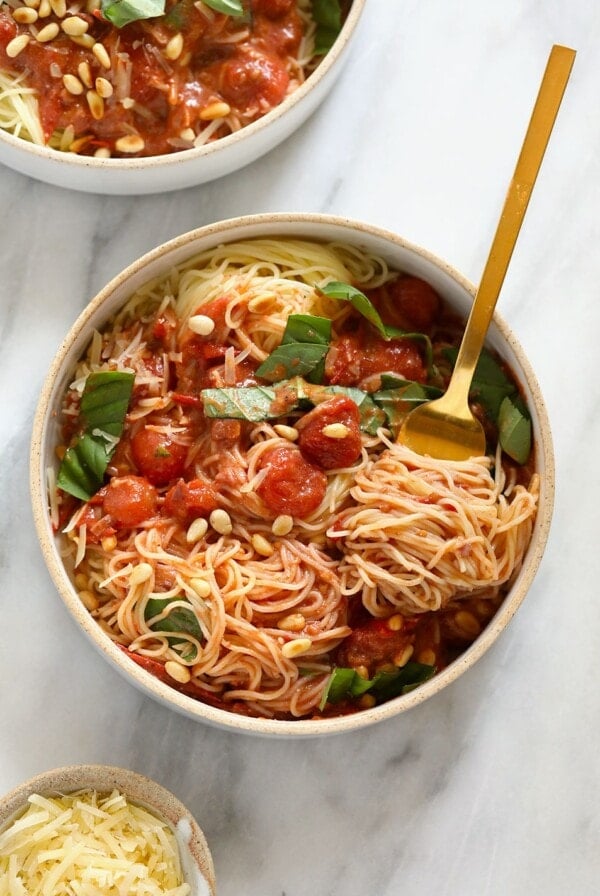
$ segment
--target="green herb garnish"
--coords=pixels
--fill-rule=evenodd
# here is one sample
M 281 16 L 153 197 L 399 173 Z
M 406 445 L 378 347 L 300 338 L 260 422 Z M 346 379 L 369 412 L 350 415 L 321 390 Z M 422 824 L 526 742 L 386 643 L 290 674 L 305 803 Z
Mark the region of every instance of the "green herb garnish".
M 334 668 L 323 694 L 320 704 L 321 711 L 327 703 L 337 703 L 346 699 L 352 700 L 368 692 L 376 698 L 377 703 L 382 703 L 408 692 L 428 680 L 435 674 L 436 667 L 415 662 L 408 664 L 391 672 L 379 672 L 371 679 L 363 679 L 354 669 L 339 667 Z
M 86 501 L 101 487 L 106 469 L 121 435 L 134 382 L 134 374 L 120 371 L 102 371 L 88 375 L 81 400 L 80 411 L 83 431 L 72 446 L 68 448 L 62 461 L 57 478 L 57 485 L 64 491 Z
M 361 429 L 370 434 L 376 434 L 378 428 L 386 425 L 386 416 L 382 408 L 378 407 L 369 394 L 353 387 L 331 386 L 324 386 L 308 383 L 299 376 L 288 381 L 278 383 L 271 387 L 262 386 L 237 387 L 202 390 L 200 394 L 205 415 L 210 418 L 221 418 L 242 420 L 254 423 L 286 416 L 292 411 L 298 409 L 308 409 L 325 401 L 336 395 L 342 394 L 350 398 L 357 404 L 361 418 Z
M 341 30 L 342 26 L 342 16 L 339 0 L 313 0 L 312 7 L 312 16 L 317 26 L 315 36 L 315 55 L 324 55 L 330 50 Z
M 520 464 L 525 463 L 531 450 L 531 420 L 526 407 L 518 392 L 516 385 L 509 378 L 499 363 L 488 350 L 483 349 L 475 369 L 470 391 L 471 400 L 481 403 L 489 417 L 498 427 L 498 438 L 503 451 Z M 453 347 L 444 350 L 444 355 L 454 364 L 458 354 L 458 349 Z
M 198 641 L 203 642 L 203 635 L 197 618 L 191 606 L 180 606 L 185 599 L 181 597 L 169 597 L 163 598 L 153 597 L 147 601 L 144 611 L 144 617 L 150 629 L 158 634 L 167 635 L 167 639 L 170 646 L 175 647 L 182 644 L 188 645 L 190 649 L 185 655 L 185 659 L 195 659 L 197 651 L 195 644 L 191 644 L 184 636 L 188 634 Z M 163 613 L 170 604 L 177 604 L 163 618 L 152 621 L 156 617 Z M 172 635 L 167 633 L 177 633 Z
M 242 0 L 203 0 L 204 4 L 214 10 L 235 17 L 241 17 L 245 15 L 245 12 Z
M 157 17 L 164 14 L 165 6 L 165 0 L 101 0 L 101 10 L 104 18 L 116 27 L 121 28 L 135 21 Z
M 518 396 L 507 396 L 500 406 L 498 417 L 499 441 L 504 451 L 519 464 L 525 464 L 531 451 L 531 420 L 523 400 Z
M 297 376 L 307 378 L 310 382 L 321 383 L 324 375 L 324 361 L 329 348 L 331 336 L 331 321 L 326 318 L 303 314 L 293 314 L 288 317 L 280 345 L 269 355 L 256 371 L 257 375 L 272 382 L 279 381 Z

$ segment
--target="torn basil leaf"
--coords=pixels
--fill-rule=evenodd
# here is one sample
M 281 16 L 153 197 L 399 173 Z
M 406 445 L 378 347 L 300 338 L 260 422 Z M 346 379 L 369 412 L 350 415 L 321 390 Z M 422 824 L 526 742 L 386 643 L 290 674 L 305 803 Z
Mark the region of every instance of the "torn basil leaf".
M 324 363 L 331 339 L 331 321 L 326 318 L 303 314 L 293 314 L 288 317 L 280 345 L 269 355 L 256 371 L 257 375 L 272 382 L 276 382 L 294 377 L 305 377 L 311 382 L 321 383 L 324 375 Z
M 328 703 L 336 704 L 344 700 L 352 700 L 368 692 L 375 697 L 377 703 L 382 703 L 408 692 L 428 680 L 435 674 L 436 667 L 414 662 L 409 662 L 403 667 L 391 672 L 379 672 L 371 679 L 362 678 L 354 669 L 339 667 L 334 668 L 320 702 L 320 710 Z
M 201 390 L 200 397 L 202 401 L 205 415 L 210 418 L 225 418 L 243 420 L 250 422 L 259 422 L 284 416 L 297 409 L 308 409 L 325 401 L 335 395 L 342 394 L 350 398 L 357 404 L 361 419 L 361 429 L 370 434 L 376 434 L 378 428 L 386 425 L 386 415 L 369 394 L 353 387 L 314 385 L 298 377 L 271 387 L 255 386 Z
M 408 339 L 422 343 L 425 355 L 425 359 L 428 370 L 432 368 L 433 353 L 430 339 L 426 334 L 409 332 L 403 330 L 399 328 L 384 324 L 375 307 L 365 294 L 351 285 L 339 282 L 330 282 L 318 290 L 327 297 L 349 302 L 359 314 L 372 324 L 382 337 L 387 341 L 398 338 Z
M 531 419 L 524 403 L 520 396 L 506 396 L 500 406 L 498 417 L 498 425 L 500 445 L 507 455 L 520 464 L 525 464 L 531 451 Z
M 509 379 L 500 365 L 489 351 L 484 348 L 479 357 L 474 373 L 470 391 L 470 398 L 481 403 L 494 422 L 498 420 L 500 406 L 506 396 L 516 394 L 516 385 Z M 458 353 L 458 347 L 449 347 L 442 352 L 454 367 Z
M 157 17 L 164 14 L 165 6 L 165 0 L 101 0 L 101 10 L 104 18 L 116 27 L 120 28 L 135 21 Z
M 81 400 L 80 410 L 83 432 L 67 450 L 59 468 L 57 484 L 62 490 L 85 501 L 89 500 L 102 485 L 105 472 L 122 432 L 134 382 L 134 374 L 121 371 L 101 371 L 88 375 Z
M 325 55 L 331 48 L 342 28 L 342 20 L 341 9 L 339 0 L 313 0 L 312 7 L 312 16 L 317 26 L 315 36 L 315 45 L 314 49 L 315 55 Z
M 166 634 L 169 645 L 173 647 L 183 644 L 188 644 L 190 649 L 185 655 L 185 659 L 195 659 L 197 651 L 195 645 L 190 643 L 186 638 L 168 635 L 168 633 L 175 633 L 179 635 L 189 634 L 197 640 L 202 643 L 204 639 L 198 620 L 191 606 L 182 608 L 183 597 L 171 597 L 163 598 L 153 597 L 147 601 L 144 611 L 144 617 L 150 629 L 158 634 Z M 177 603 L 169 613 L 159 620 L 152 621 L 157 616 L 163 613 L 168 606 L 173 603 Z

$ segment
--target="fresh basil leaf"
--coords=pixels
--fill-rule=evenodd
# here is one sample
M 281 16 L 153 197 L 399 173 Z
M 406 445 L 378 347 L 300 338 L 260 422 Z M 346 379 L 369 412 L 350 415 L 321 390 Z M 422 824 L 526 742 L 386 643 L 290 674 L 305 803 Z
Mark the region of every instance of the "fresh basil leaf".
M 255 373 L 262 378 L 274 382 L 297 376 L 302 377 L 312 373 L 324 359 L 329 349 L 328 345 L 304 343 L 287 343 L 276 348 L 260 366 Z
M 324 55 L 330 50 L 338 35 L 342 26 L 342 18 L 339 0 L 313 0 L 312 7 L 312 16 L 317 26 L 315 36 L 315 55 Z
M 384 411 L 390 424 L 394 429 L 400 426 L 407 414 L 413 408 L 443 394 L 441 390 L 436 387 L 423 385 L 415 382 L 405 381 L 400 387 L 383 389 L 372 394 L 373 402 Z M 395 378 L 390 377 L 382 378 L 388 381 Z
M 165 0 L 101 0 L 101 10 L 104 18 L 112 23 L 116 28 L 121 28 L 132 22 L 144 19 L 153 18 L 163 15 L 165 8 Z
M 203 0 L 205 5 L 218 12 L 224 13 L 233 17 L 241 17 L 245 15 L 245 12 L 242 0 Z
M 223 418 L 244 420 L 248 422 L 259 422 L 284 416 L 296 409 L 308 409 L 338 394 L 346 395 L 357 404 L 361 418 L 361 430 L 374 435 L 380 427 L 386 425 L 386 416 L 384 411 L 377 406 L 369 394 L 353 387 L 315 385 L 304 381 L 300 376 L 285 382 L 277 383 L 274 387 L 252 386 L 202 390 L 200 394 L 206 416 L 210 418 Z
M 305 314 L 292 314 L 288 318 L 282 339 L 281 344 L 296 343 L 309 343 L 329 346 L 331 339 L 331 320 L 323 317 Z
M 470 392 L 471 399 L 481 403 L 493 421 L 497 422 L 501 404 L 506 396 L 517 394 L 516 386 L 510 380 L 500 365 L 489 351 L 484 348 L 481 353 L 475 369 Z M 454 366 L 458 353 L 458 348 L 451 347 L 444 350 L 443 354 Z
M 372 693 L 378 703 L 382 703 L 408 692 L 428 680 L 435 674 L 436 667 L 414 662 L 390 672 L 381 672 L 376 674 L 372 680 L 365 679 L 358 675 L 354 669 L 339 667 L 334 668 L 320 702 L 321 711 L 328 702 L 334 704 L 346 699 L 351 700 L 368 692 Z
M 149 623 L 149 628 L 156 633 L 165 634 L 172 632 L 181 635 L 189 634 L 197 640 L 202 643 L 204 639 L 198 620 L 191 606 L 187 608 L 180 605 L 183 597 L 169 598 L 151 598 L 147 601 L 144 611 L 145 621 Z M 193 649 L 193 653 L 186 655 L 186 659 L 194 659 L 196 652 L 195 645 L 189 643 L 185 637 L 167 636 L 168 644 L 173 647 L 183 644 L 187 644 Z M 162 619 L 151 622 L 155 617 L 164 612 L 168 605 L 176 602 L 178 604 Z
M 83 432 L 66 452 L 58 472 L 57 485 L 64 491 L 86 501 L 101 487 L 106 469 L 121 435 L 134 382 L 134 374 L 120 371 L 102 371 L 88 375 L 81 400 L 81 413 Z
M 520 396 L 506 396 L 500 406 L 498 418 L 499 441 L 503 451 L 519 464 L 525 464 L 531 451 L 532 428 L 531 420 L 524 403 Z
M 238 387 L 201 390 L 200 395 L 203 405 L 205 415 L 210 418 L 220 418 L 244 420 L 250 422 L 259 422 L 275 417 L 272 410 L 276 395 L 275 389 L 267 387 L 258 386 L 254 387 Z
M 424 351 L 427 368 L 432 369 L 433 353 L 430 339 L 426 334 L 408 332 L 398 328 L 384 324 L 377 310 L 365 294 L 351 285 L 335 281 L 320 287 L 319 291 L 327 297 L 350 302 L 356 311 L 369 321 L 386 341 L 397 338 L 404 338 L 422 343 Z
M 109 451 L 107 443 L 85 434 L 79 438 L 75 444 L 67 450 L 61 464 L 57 479 L 57 486 L 64 491 L 85 501 L 89 500 L 102 484 L 104 473 L 108 464 L 109 456 Z
M 87 377 L 81 400 L 81 414 L 87 430 L 99 429 L 116 437 L 120 436 L 132 391 L 134 374 L 121 371 L 100 371 Z
M 306 377 L 313 382 L 321 382 L 323 378 L 325 357 L 328 351 L 331 335 L 331 321 L 326 318 L 310 315 L 289 315 L 280 345 L 269 355 L 256 371 L 257 375 L 272 382 L 280 381 L 292 377 Z

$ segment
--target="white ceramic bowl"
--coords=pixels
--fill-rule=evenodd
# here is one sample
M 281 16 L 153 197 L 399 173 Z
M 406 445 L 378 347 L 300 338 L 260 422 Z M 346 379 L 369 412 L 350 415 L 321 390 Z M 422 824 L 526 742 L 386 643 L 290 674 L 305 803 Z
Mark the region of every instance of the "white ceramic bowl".
M 385 257 L 392 268 L 424 278 L 466 320 L 475 288 L 443 260 L 391 233 L 354 221 L 327 216 L 304 214 L 275 214 L 239 218 L 214 224 L 183 235 L 146 254 L 111 281 L 88 305 L 64 340 L 47 376 L 34 421 L 31 455 L 31 491 L 35 521 L 45 561 L 65 605 L 91 641 L 128 679 L 161 701 L 191 717 L 237 731 L 271 735 L 312 736 L 353 730 L 393 716 L 419 704 L 444 688 L 478 660 L 496 639 L 524 599 L 536 572 L 546 544 L 552 514 L 554 491 L 554 467 L 551 434 L 543 399 L 534 374 L 516 338 L 497 314 L 489 331 L 488 344 L 507 361 L 522 387 L 532 417 L 537 469 L 541 478 L 541 492 L 534 532 L 522 568 L 498 612 L 476 641 L 454 662 L 428 682 L 409 693 L 374 708 L 346 716 L 321 720 L 280 721 L 245 717 L 200 703 L 168 687 L 125 657 L 100 628 L 82 604 L 63 566 L 50 524 L 46 495 L 46 468 L 54 462 L 54 448 L 58 441 L 55 418 L 77 361 L 87 348 L 93 327 L 99 329 L 138 287 L 197 253 L 229 241 L 269 236 L 346 242 Z
M 127 769 L 101 765 L 78 765 L 49 770 L 29 779 L 0 799 L 0 833 L 8 828 L 27 807 L 27 801 L 30 795 L 37 794 L 47 797 L 66 795 L 81 790 L 94 790 L 100 793 L 106 793 L 116 789 L 131 802 L 148 810 L 171 827 L 175 835 L 180 852 L 182 867 L 186 880 L 192 888 L 192 896 L 215 896 L 215 878 L 212 858 L 204 835 L 191 813 L 172 793 L 151 779 Z
M 201 147 L 165 155 L 143 158 L 102 159 L 62 152 L 28 142 L 0 129 L 0 162 L 23 174 L 54 185 L 92 193 L 130 195 L 157 193 L 183 189 L 219 178 L 252 162 L 272 149 L 289 136 L 313 113 L 332 87 L 341 71 L 350 51 L 351 39 L 355 32 L 366 0 L 353 0 L 351 9 L 333 46 L 316 69 L 301 86 L 268 114 L 233 134 Z

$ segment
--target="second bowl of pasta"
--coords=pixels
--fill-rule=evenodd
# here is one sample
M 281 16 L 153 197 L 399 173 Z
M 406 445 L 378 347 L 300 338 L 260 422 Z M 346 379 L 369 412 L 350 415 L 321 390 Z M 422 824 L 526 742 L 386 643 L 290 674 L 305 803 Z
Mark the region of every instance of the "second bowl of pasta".
M 417 456 L 396 442 L 397 429 L 412 406 L 442 394 L 451 372 L 474 290 L 459 274 L 429 253 L 388 232 L 353 221 L 315 215 L 263 215 L 218 223 L 184 235 L 143 257 L 108 284 L 77 320 L 54 362 L 37 410 L 31 456 L 31 486 L 37 530 L 48 567 L 65 604 L 96 647 L 135 684 L 192 717 L 245 732 L 305 736 L 350 730 L 395 715 L 436 693 L 479 659 L 507 624 L 531 585 L 546 543 L 554 499 L 552 446 L 543 400 L 521 347 L 500 319 L 496 317 L 474 379 L 470 400 L 488 435 L 486 454 L 461 463 Z

